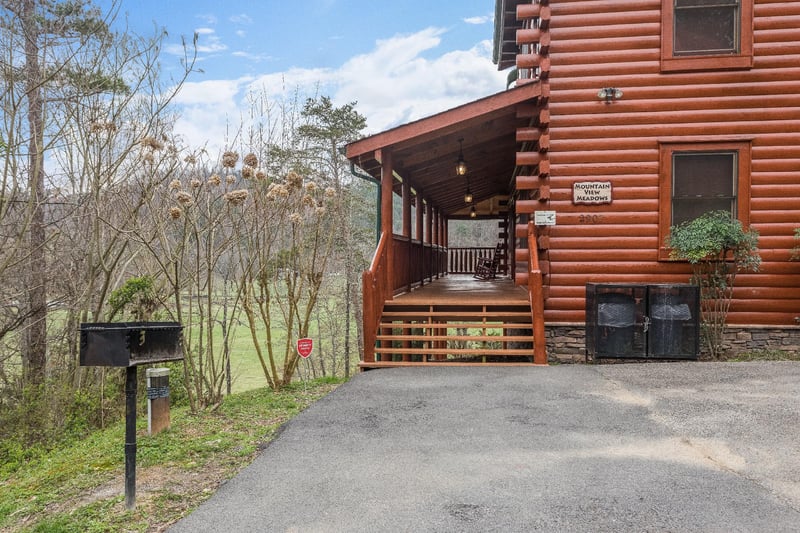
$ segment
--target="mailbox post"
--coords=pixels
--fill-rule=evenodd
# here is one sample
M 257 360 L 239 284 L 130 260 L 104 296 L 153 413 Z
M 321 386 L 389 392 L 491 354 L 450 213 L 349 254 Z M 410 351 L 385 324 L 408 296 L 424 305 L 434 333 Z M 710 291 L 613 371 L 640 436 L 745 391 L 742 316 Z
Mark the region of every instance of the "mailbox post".
M 128 511 L 135 508 L 136 429 L 137 365 L 182 360 L 183 356 L 181 332 L 183 327 L 177 322 L 128 322 L 126 323 L 84 323 L 80 325 L 80 366 L 105 366 L 126 368 L 125 394 L 126 398 L 125 479 L 125 503 Z

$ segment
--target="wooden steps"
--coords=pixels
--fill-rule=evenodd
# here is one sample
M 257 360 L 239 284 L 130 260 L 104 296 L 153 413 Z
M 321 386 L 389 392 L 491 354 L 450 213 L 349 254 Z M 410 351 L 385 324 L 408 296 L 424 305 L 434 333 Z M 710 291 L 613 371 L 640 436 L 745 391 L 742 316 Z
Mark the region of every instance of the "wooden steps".
M 455 364 L 462 365 L 499 364 L 533 364 L 533 331 L 530 305 L 523 301 L 506 302 L 499 300 L 494 302 L 481 301 L 471 304 L 463 303 L 444 305 L 432 303 L 410 303 L 399 301 L 385 302 L 377 337 L 374 362 L 361 362 L 361 368 L 373 368 L 400 366 Z

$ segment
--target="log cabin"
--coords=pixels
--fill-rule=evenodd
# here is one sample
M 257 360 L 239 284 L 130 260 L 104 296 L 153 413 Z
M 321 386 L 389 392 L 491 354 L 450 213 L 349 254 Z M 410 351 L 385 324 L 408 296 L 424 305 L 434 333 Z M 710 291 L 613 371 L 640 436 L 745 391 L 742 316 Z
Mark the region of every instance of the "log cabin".
M 730 350 L 799 349 L 800 263 L 791 261 L 795 230 L 800 223 L 800 1 L 781 0 L 495 0 L 494 60 L 500 70 L 509 70 L 509 88 L 479 100 L 352 142 L 345 151 L 355 170 L 379 184 L 381 235 L 374 259 L 363 279 L 365 341 L 362 368 L 450 362 L 454 364 L 533 364 L 584 355 L 588 284 L 686 284 L 692 271 L 687 263 L 671 259 L 664 243 L 671 226 L 710 210 L 724 209 L 758 232 L 762 265 L 757 273 L 739 273 L 728 321 Z M 466 251 L 448 248 L 448 220 L 473 218 L 496 220 L 501 248 L 497 278 L 488 281 L 460 275 L 456 259 Z M 393 204 L 401 204 L 402 221 L 392 221 Z

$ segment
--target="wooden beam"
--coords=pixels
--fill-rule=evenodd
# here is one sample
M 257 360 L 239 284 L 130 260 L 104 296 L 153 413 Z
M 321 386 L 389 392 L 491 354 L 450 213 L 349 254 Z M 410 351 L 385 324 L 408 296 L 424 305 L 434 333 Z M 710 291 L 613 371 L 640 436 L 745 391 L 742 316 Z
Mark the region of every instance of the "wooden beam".
M 393 286 L 394 274 L 394 257 L 392 240 L 393 228 L 393 170 L 392 153 L 390 149 L 383 149 L 381 155 L 382 159 L 381 164 L 381 226 L 382 232 L 385 238 L 389 239 L 386 251 L 386 256 L 387 260 L 385 278 L 386 276 L 386 284 L 389 288 L 389 299 L 393 298 L 391 288 Z
M 415 238 L 422 243 L 424 240 L 424 206 L 422 192 L 418 190 L 416 197 L 415 226 Z
M 404 181 L 401 188 L 402 192 L 402 235 L 411 239 L 411 229 L 412 225 L 411 216 L 411 189 L 408 181 Z

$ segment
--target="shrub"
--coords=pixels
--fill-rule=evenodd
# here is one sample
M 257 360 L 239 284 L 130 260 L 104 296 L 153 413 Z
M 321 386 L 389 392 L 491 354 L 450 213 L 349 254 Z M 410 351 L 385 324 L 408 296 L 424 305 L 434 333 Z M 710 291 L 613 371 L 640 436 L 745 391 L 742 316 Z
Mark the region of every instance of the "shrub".
M 702 307 L 702 326 L 703 338 L 712 358 L 717 359 L 723 354 L 723 337 L 737 271 L 758 271 L 761 260 L 758 250 L 758 232 L 753 228 L 746 229 L 726 211 L 712 211 L 692 220 L 670 228 L 670 233 L 666 240 L 672 258 L 686 260 L 691 264 L 693 272 L 692 282 L 700 286 Z

